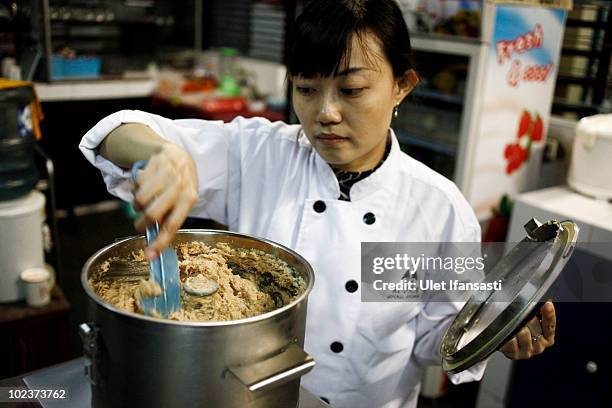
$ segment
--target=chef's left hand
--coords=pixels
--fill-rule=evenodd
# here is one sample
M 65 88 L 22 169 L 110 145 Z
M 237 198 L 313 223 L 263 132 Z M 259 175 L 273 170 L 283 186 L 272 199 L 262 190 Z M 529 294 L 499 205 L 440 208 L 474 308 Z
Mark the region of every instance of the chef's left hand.
M 537 316 L 531 320 L 519 331 L 517 335 L 507 342 L 504 346 L 499 349 L 504 355 L 510 359 L 515 360 L 528 359 L 534 356 L 542 353 L 545 349 L 554 345 L 556 322 L 556 315 L 554 306 L 552 302 L 548 301 L 542 307 L 540 311 L 542 318 L 541 322 Z

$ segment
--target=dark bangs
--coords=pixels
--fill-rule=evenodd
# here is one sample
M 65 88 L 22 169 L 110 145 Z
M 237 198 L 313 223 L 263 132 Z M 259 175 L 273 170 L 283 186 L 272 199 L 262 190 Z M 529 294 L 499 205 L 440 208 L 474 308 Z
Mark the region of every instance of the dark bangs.
M 314 0 L 307 5 L 302 13 L 296 20 L 292 37 L 292 43 L 289 49 L 288 62 L 288 71 L 291 76 L 301 76 L 309 78 L 319 75 L 325 77 L 330 76 L 341 69 L 342 64 L 347 65 L 350 59 L 349 53 L 352 36 L 358 24 L 358 17 L 348 9 L 341 0 L 322 1 Z
M 360 36 L 371 30 L 377 36 L 386 58 L 390 62 L 395 76 L 401 75 L 407 70 L 413 68 L 409 34 L 401 11 L 394 0 L 312 0 L 307 4 L 302 13 L 296 20 L 292 32 L 290 44 L 287 51 L 287 66 L 289 75 L 309 78 L 319 75 L 325 77 L 333 75 L 348 67 L 353 34 Z M 364 47 L 365 42 L 360 42 Z

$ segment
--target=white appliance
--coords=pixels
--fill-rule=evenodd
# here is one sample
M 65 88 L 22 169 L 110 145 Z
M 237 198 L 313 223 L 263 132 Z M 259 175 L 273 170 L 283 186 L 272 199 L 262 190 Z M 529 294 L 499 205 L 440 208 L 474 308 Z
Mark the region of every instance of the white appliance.
M 577 125 L 568 180 L 568 184 L 576 191 L 592 197 L 604 199 L 612 199 L 612 167 L 611 163 L 612 157 L 612 114 L 600 114 L 581 119 Z
M 540 219 L 574 220 L 581 230 L 578 239 L 577 248 L 583 252 L 602 259 L 612 261 L 612 253 L 609 249 L 612 238 L 612 204 L 601 200 L 597 200 L 575 192 L 566 186 L 557 186 L 521 194 L 516 197 L 506 242 L 519 242 L 525 234 L 524 225 L 525 221 L 533 217 Z M 505 408 L 508 404 L 508 394 L 512 373 L 513 361 L 508 359 L 501 353 L 494 353 L 489 360 L 485 373 L 480 385 L 476 408 Z M 595 281 L 595 276 L 583 275 L 583 287 L 607 289 L 611 284 Z M 590 373 L 593 367 L 586 360 L 581 368 Z M 568 375 L 575 375 L 574 372 L 568 371 Z M 581 365 L 569 365 L 573 368 Z
M 43 236 L 42 228 L 44 220 L 45 195 L 35 190 L 27 195 L 14 200 L 0 201 L 0 303 L 17 301 L 25 298 L 25 289 L 23 284 L 20 280 L 20 275 L 24 270 L 35 267 L 44 267 Z

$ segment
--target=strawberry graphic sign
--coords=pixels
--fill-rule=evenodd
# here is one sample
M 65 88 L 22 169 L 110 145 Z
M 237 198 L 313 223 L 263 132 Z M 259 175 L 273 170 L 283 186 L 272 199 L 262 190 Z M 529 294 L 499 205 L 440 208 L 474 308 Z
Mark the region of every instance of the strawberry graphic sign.
M 537 111 L 533 117 L 527 110 L 523 110 L 519 120 L 517 135 L 517 140 L 513 143 L 507 144 L 504 150 L 504 157 L 507 161 L 506 166 L 506 174 L 510 175 L 515 171 L 520 168 L 522 164 L 528 160 L 533 143 L 541 142 L 543 138 L 543 119 Z
M 542 161 L 554 92 L 567 13 L 566 9 L 550 6 L 550 2 L 514 2 L 506 5 L 504 0 L 482 2 L 483 8 L 489 12 L 483 14 L 483 28 L 482 42 L 478 47 L 479 56 L 473 70 L 474 76 L 468 72 L 468 83 L 473 77 L 476 84 L 472 89 L 476 97 L 467 122 L 469 130 L 467 140 L 461 145 L 464 151 L 459 151 L 456 176 L 459 186 L 481 220 L 489 218 L 502 197 L 506 194 L 510 200 L 521 193 L 539 188 L 541 181 Z

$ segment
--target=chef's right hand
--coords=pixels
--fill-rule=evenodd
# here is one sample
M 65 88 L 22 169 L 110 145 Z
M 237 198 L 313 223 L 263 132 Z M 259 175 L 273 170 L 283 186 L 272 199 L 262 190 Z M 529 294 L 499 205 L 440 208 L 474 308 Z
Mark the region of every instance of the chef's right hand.
M 138 231 L 143 232 L 147 226 L 151 225 L 158 221 L 160 226 L 160 231 L 158 236 L 152 244 L 146 249 L 145 254 L 148 259 L 153 259 L 158 256 L 162 249 L 169 245 L 180 227 L 197 201 L 198 195 L 198 180 L 195 163 L 192 158 L 185 150 L 178 146 L 170 143 L 164 143 L 159 152 L 151 156 L 146 167 L 138 172 L 136 179 L 134 197 L 134 208 L 143 213 L 135 222 L 135 226 Z

